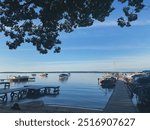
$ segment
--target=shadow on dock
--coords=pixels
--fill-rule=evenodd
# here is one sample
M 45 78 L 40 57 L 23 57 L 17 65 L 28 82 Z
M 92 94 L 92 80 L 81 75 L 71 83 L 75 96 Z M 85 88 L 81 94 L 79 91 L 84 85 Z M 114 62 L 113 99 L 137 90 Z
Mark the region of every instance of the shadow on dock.
M 125 83 L 122 79 L 120 79 L 116 81 L 116 83 L 113 93 L 108 102 L 104 110 L 105 113 L 136 113 L 137 111 L 136 107 L 133 104 L 130 96 L 129 95 L 126 84 Z

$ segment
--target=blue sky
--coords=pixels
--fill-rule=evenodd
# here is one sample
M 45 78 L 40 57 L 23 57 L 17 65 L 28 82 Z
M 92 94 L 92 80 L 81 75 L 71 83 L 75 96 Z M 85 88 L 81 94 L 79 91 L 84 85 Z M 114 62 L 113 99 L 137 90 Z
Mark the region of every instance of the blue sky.
M 61 33 L 59 38 L 62 42 L 61 47 L 61 53 L 56 54 L 51 51 L 48 54 L 44 55 L 39 54 L 34 47 L 30 44 L 26 43 L 20 47 L 17 48 L 17 50 L 9 50 L 5 44 L 6 38 L 0 35 L 0 71 L 82 71 L 80 70 L 87 71 L 141 71 L 146 69 L 150 69 L 150 17 L 149 13 L 150 11 L 150 7 L 144 9 L 139 15 L 138 20 L 132 24 L 132 27 L 128 28 L 121 28 L 117 26 L 117 19 L 120 15 L 119 10 L 114 11 L 110 17 L 108 17 L 104 23 L 100 23 L 96 21 L 92 27 L 84 28 L 80 28 L 71 33 L 65 34 L 67 33 Z M 147 0 L 147 5 L 150 5 L 150 1 Z

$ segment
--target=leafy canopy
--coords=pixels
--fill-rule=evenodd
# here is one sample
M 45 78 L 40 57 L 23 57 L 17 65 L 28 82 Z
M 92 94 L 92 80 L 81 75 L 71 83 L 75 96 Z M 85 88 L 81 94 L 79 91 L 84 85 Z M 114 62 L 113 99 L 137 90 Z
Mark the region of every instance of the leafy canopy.
M 19 46 L 24 43 L 32 43 L 37 49 L 40 53 L 45 54 L 50 50 L 53 49 L 55 53 L 59 53 L 61 49 L 58 45 L 62 42 L 58 38 L 60 32 L 64 31 L 64 32 L 68 33 L 72 32 L 75 28 L 80 27 L 84 27 L 91 26 L 95 20 L 102 22 L 104 22 L 106 17 L 108 17 L 113 10 L 115 9 L 112 4 L 113 4 L 114 0 L 0 0 L 0 30 L 6 37 L 10 37 L 11 40 L 6 42 L 10 50 L 11 49 L 15 49 Z M 123 4 L 123 11 L 125 15 L 122 17 L 118 18 L 118 25 L 122 27 L 126 26 L 129 27 L 131 22 L 137 20 L 137 14 L 141 11 L 144 6 L 143 4 L 143 0 L 116 0 Z

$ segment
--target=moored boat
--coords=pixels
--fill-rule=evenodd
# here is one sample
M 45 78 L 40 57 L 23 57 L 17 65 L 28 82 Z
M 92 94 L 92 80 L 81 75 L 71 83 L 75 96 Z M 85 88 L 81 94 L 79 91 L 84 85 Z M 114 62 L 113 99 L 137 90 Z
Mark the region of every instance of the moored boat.
M 69 76 L 69 74 L 60 74 L 59 77 L 59 79 L 67 79 Z
M 27 76 L 23 76 L 17 75 L 19 76 L 10 76 L 9 79 L 11 82 L 25 82 L 29 80 L 29 77 Z
M 48 73 L 43 73 L 41 74 L 40 75 L 40 76 L 45 77 L 49 76 L 48 75 Z
M 34 77 L 37 75 L 34 73 L 31 75 Z
M 114 88 L 116 81 L 117 80 L 113 77 L 109 78 L 106 78 L 100 82 L 103 89 L 104 88 L 111 88 L 109 89 Z

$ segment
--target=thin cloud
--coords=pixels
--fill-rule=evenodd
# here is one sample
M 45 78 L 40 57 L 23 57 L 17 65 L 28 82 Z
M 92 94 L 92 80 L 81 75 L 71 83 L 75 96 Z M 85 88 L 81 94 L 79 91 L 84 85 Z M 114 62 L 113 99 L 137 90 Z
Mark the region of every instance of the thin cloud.
M 21 48 L 18 48 L 14 50 L 11 50 L 7 47 L 2 49 L 0 47 L 0 51 L 13 51 L 17 52 L 26 51 L 32 51 L 37 49 L 32 48 L 34 49 L 27 49 L 23 48 L 25 49 Z
M 136 26 L 150 26 L 150 20 L 143 20 L 141 21 L 137 21 L 133 22 L 133 25 Z
M 98 21 L 93 24 L 94 25 L 90 27 L 92 28 L 97 27 L 114 27 L 118 26 L 117 23 L 117 21 L 115 20 L 109 20 L 111 21 L 99 22 Z M 150 20 L 141 20 L 133 22 L 130 24 L 133 26 L 150 26 Z
M 111 51 L 115 50 L 113 51 L 118 50 L 125 50 L 140 49 L 150 49 L 150 47 L 142 44 L 135 44 L 131 45 L 133 44 L 124 45 L 116 46 L 114 48 L 113 44 L 109 44 L 112 46 L 106 45 L 108 46 L 99 46 L 101 45 L 97 46 L 88 46 L 74 47 L 66 47 L 62 48 L 62 51 L 79 51 L 88 50 L 86 51 L 90 50 L 97 51 L 95 50 L 102 51 Z
M 110 27 L 117 26 L 117 21 L 113 20 L 112 21 L 98 22 L 98 21 L 93 24 L 94 25 L 90 27 Z
M 26 66 L 27 67 L 23 69 L 27 69 L 27 71 L 48 71 L 85 71 L 89 70 L 90 71 L 128 71 L 130 70 L 137 71 L 149 68 L 150 64 L 148 57 L 150 57 L 150 55 L 148 54 L 138 54 L 140 55 L 132 56 L 115 56 L 110 59 L 111 58 L 107 59 L 91 60 L 81 60 L 63 61 L 53 61 L 35 62 L 23 62 L 17 65 L 20 66 L 16 68 L 18 68 L 22 66 Z

